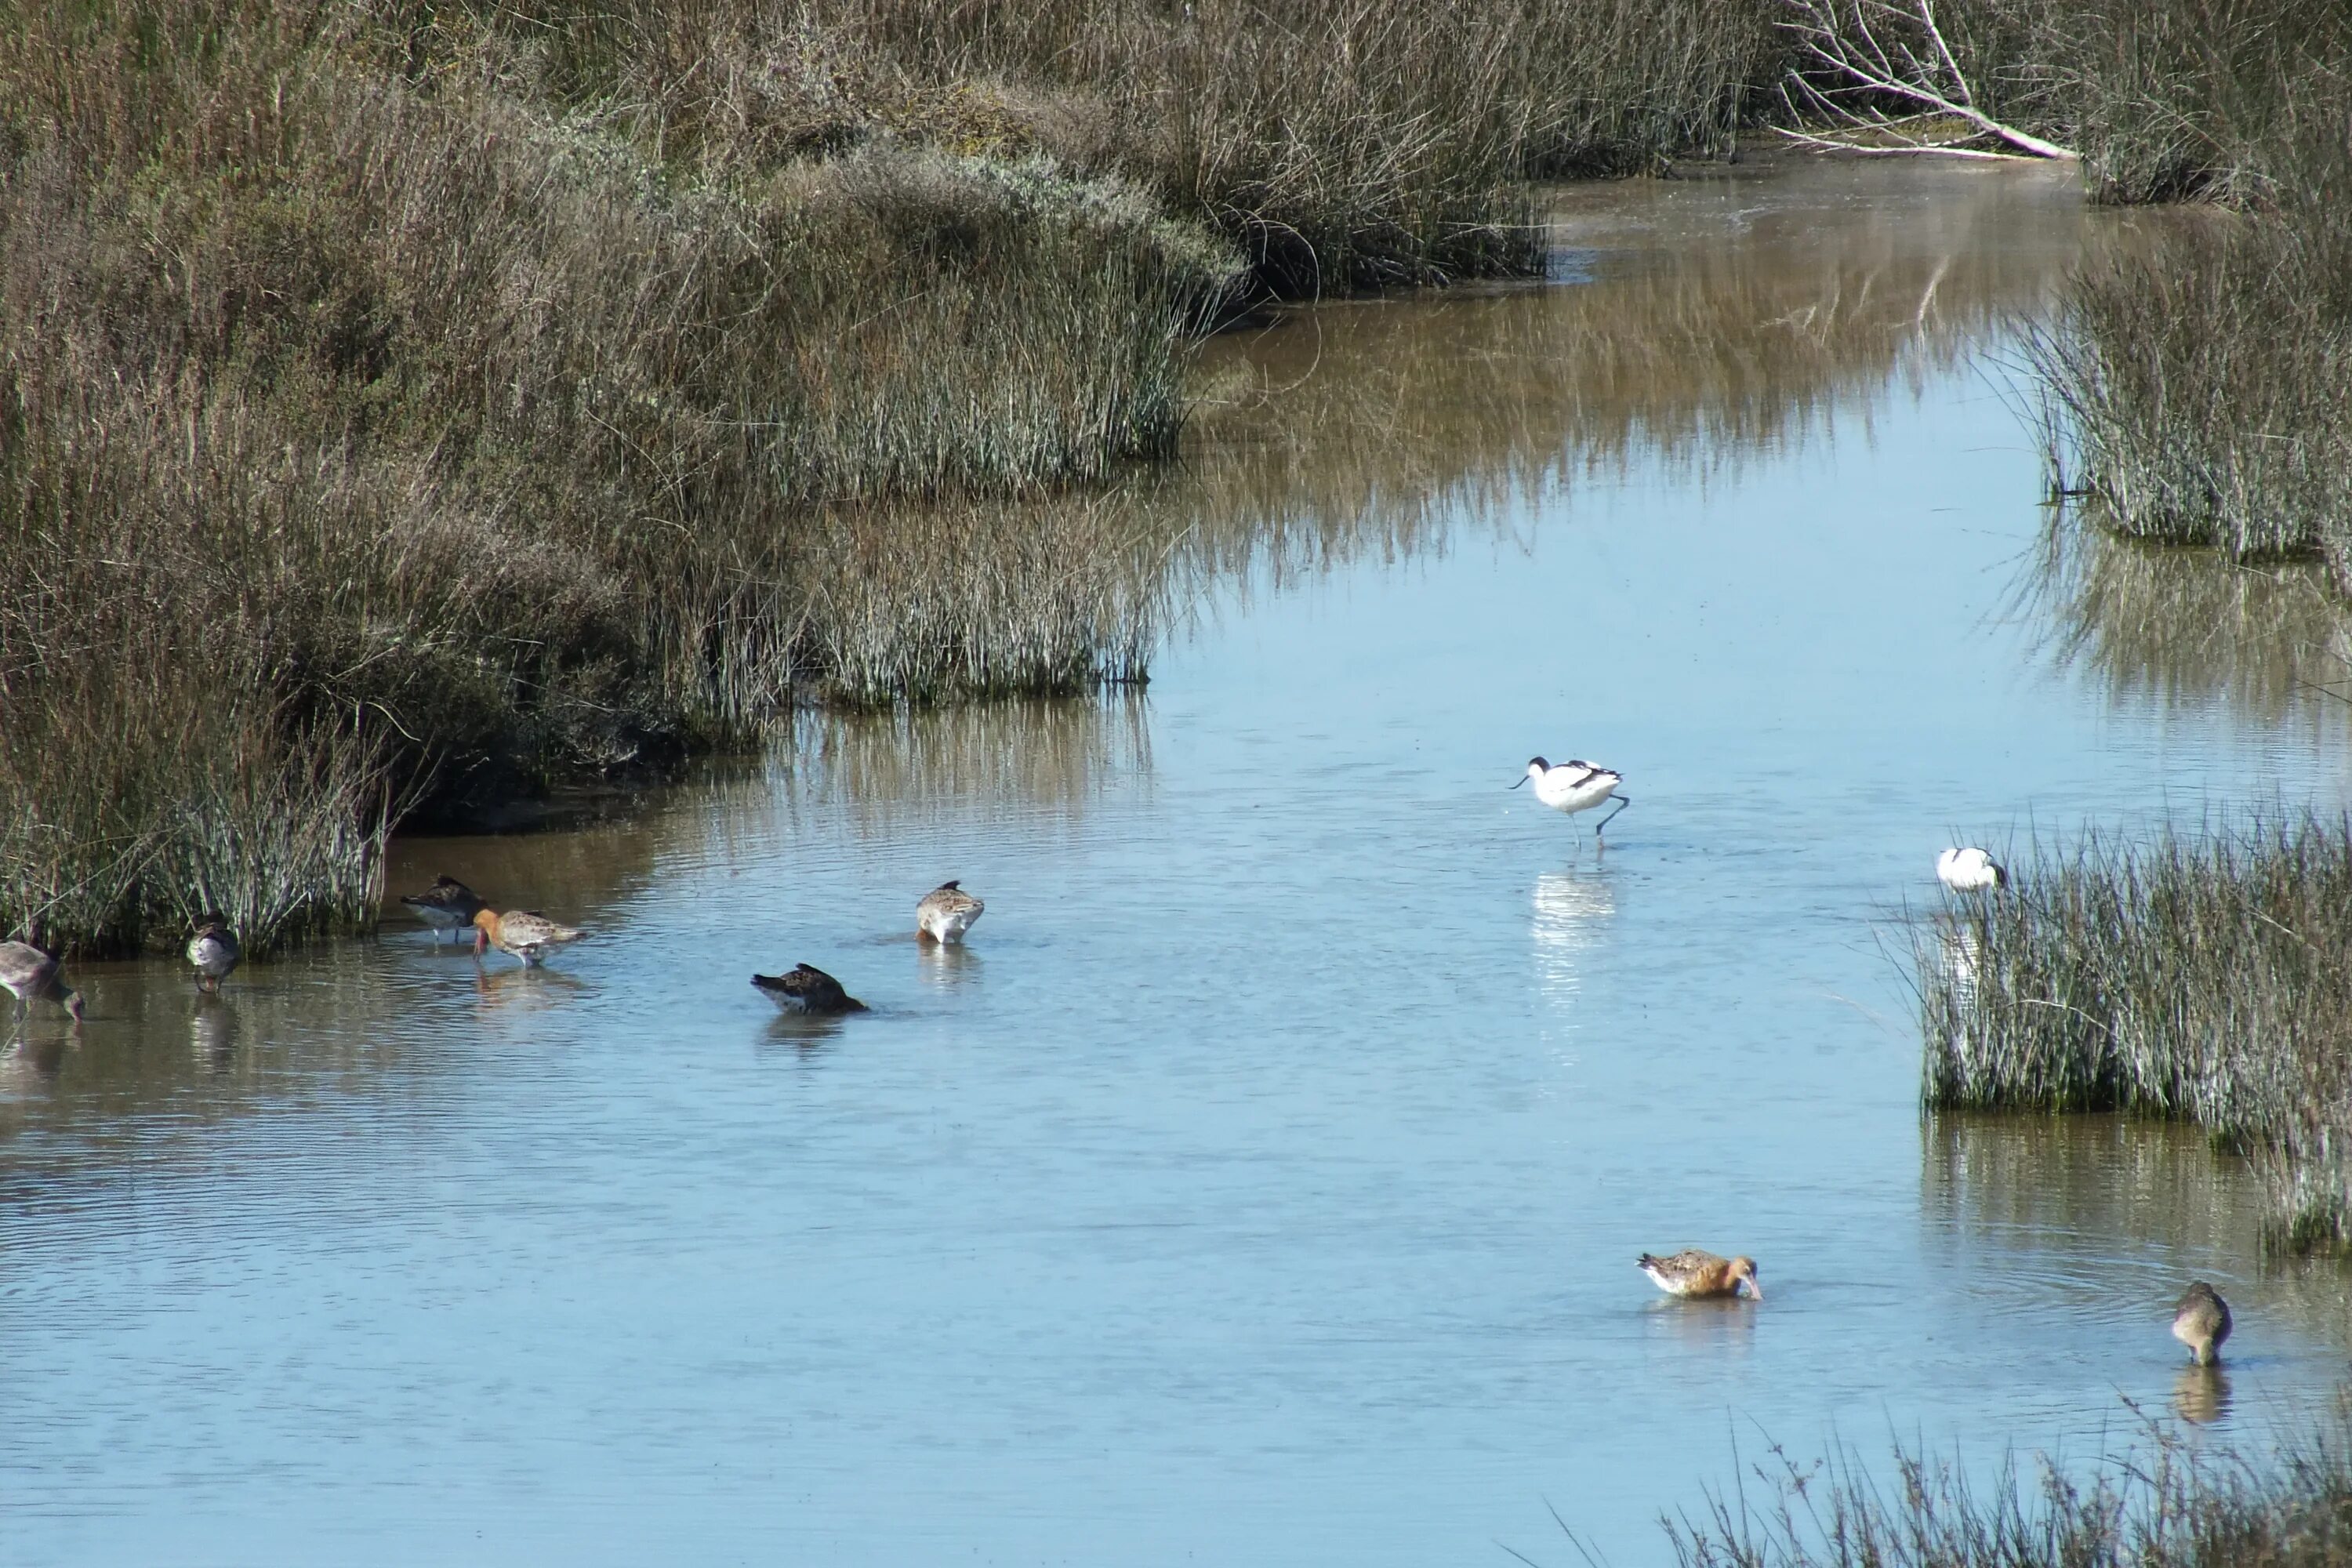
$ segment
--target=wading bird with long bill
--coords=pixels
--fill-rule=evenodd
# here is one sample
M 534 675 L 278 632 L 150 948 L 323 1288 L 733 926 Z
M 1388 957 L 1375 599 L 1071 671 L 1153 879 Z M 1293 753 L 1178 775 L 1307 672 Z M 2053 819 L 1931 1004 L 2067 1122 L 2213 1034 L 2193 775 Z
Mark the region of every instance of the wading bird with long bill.
M 1600 841 L 1602 831 L 1631 801 L 1615 793 L 1623 780 L 1619 773 L 1578 759 L 1553 765 L 1540 755 L 1531 759 L 1523 776 L 1510 787 L 1515 789 L 1533 779 L 1536 797 L 1541 805 L 1570 816 L 1593 808 L 1615 796 L 1617 808 L 1595 826 L 1595 841 Z

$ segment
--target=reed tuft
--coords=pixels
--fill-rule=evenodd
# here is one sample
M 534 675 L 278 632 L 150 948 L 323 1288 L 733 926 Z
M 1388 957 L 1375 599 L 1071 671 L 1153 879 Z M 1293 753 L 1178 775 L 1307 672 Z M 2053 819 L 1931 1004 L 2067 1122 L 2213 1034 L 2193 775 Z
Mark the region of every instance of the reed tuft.
M 1925 1048 L 1924 1099 L 1933 1109 L 2114 1110 L 2192 1121 L 2266 1165 L 2281 1195 L 2268 1241 L 2298 1252 L 2352 1244 L 2345 1225 L 2352 1173 L 2352 819 L 2252 818 L 2191 837 L 2168 831 L 2143 841 L 2091 836 L 2067 851 L 2037 847 L 2003 890 L 1952 900 L 1926 925 L 1915 961 Z

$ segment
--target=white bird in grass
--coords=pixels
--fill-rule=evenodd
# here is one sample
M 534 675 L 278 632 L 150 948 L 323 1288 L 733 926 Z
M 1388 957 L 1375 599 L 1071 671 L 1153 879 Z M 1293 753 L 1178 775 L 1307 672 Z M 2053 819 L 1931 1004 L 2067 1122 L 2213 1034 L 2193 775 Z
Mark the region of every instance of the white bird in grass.
M 1977 892 L 2001 886 L 2007 879 L 2006 871 L 1980 847 L 1948 847 L 1938 855 L 1936 865 L 1937 877 L 1946 888 L 1958 892 Z
M 1614 795 L 1622 781 L 1621 773 L 1578 759 L 1553 765 L 1541 756 L 1532 757 L 1522 778 L 1510 786 L 1515 789 L 1533 779 L 1536 784 L 1535 795 L 1541 805 L 1570 816 L 1593 808 L 1614 796 L 1618 807 L 1595 826 L 1596 841 L 1605 827 L 1631 802 L 1629 797 Z

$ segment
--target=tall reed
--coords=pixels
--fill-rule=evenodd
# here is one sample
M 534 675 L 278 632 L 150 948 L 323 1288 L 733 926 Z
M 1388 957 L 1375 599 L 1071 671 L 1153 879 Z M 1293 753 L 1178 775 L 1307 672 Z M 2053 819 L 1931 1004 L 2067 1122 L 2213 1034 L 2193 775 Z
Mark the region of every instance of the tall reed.
M 2011 1463 L 1984 1480 L 1973 1480 L 1962 1466 L 1912 1451 L 1896 1453 L 1892 1476 L 1882 1480 L 1849 1449 L 1821 1465 L 1797 1463 L 1777 1447 L 1756 1471 L 1759 1496 L 1741 1486 L 1698 1514 L 1666 1521 L 1675 1557 L 1686 1568 L 2340 1568 L 2352 1563 L 2352 1426 L 2340 1415 L 2323 1433 L 2259 1468 L 2241 1454 L 2200 1449 L 2151 1425 L 2146 1442 L 2080 1473 L 2047 1461 L 2030 1480 Z M 2209 1369 L 2186 1374 L 2189 1381 L 2215 1379 Z
M 2308 816 L 2223 823 L 2194 837 L 2167 831 L 2144 841 L 2090 836 L 2068 851 L 2038 847 L 2005 889 L 1951 900 L 1927 924 L 1915 961 L 1925 1043 L 1924 1098 L 1932 1108 L 2124 1111 L 2190 1121 L 2264 1162 L 2283 1193 L 2270 1240 L 2299 1251 L 2352 1243 L 2352 820 Z

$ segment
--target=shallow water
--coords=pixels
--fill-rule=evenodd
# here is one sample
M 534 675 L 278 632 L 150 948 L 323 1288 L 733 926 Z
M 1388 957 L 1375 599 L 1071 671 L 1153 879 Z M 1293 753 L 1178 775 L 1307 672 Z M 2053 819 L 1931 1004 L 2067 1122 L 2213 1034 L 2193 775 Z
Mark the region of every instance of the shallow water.
M 1729 1483 L 1767 1442 L 2095 1452 L 2131 1437 L 2137 1409 L 2256 1443 L 2304 1429 L 2334 1395 L 2352 1337 L 2342 1273 L 2261 1266 L 2258 1184 L 2189 1134 L 2110 1121 L 1923 1120 L 1901 952 L 1946 841 L 2346 796 L 2347 713 L 2252 653 L 2215 650 L 2197 563 L 2043 573 L 2038 464 L 1991 346 L 2096 229 L 2061 176 L 1816 166 L 1561 194 L 1559 263 L 1549 284 L 1300 310 L 1211 347 L 1186 489 L 1202 520 L 1182 563 L 1210 595 L 1142 696 L 803 725 L 792 748 L 573 833 L 400 846 L 396 888 L 446 871 L 591 932 L 542 973 L 434 944 L 417 930 L 243 971 L 208 1005 L 165 964 L 86 968 L 94 1016 L 78 1045 L 43 1018 L 0 1068 L 0 1494 L 11 1563 L 1445 1563 L 1580 1560 L 1546 1509 L 1618 1564 L 1664 1556 L 1654 1518 Z M 1633 799 L 1608 848 L 1506 787 L 1531 752 L 1617 765 Z M 1633 1258 L 1688 1244 L 1759 1257 L 1766 1301 L 1680 1306 L 1655 1297 Z M 2215 1279 L 2238 1309 L 2225 1379 L 2184 1377 L 2168 1304 L 2191 1275 Z M 803 959 L 836 972 L 875 1011 L 830 1026 L 779 1020 L 744 980 Z M 991 901 L 966 952 L 928 951 L 908 935 L 915 896 L 953 875 Z

